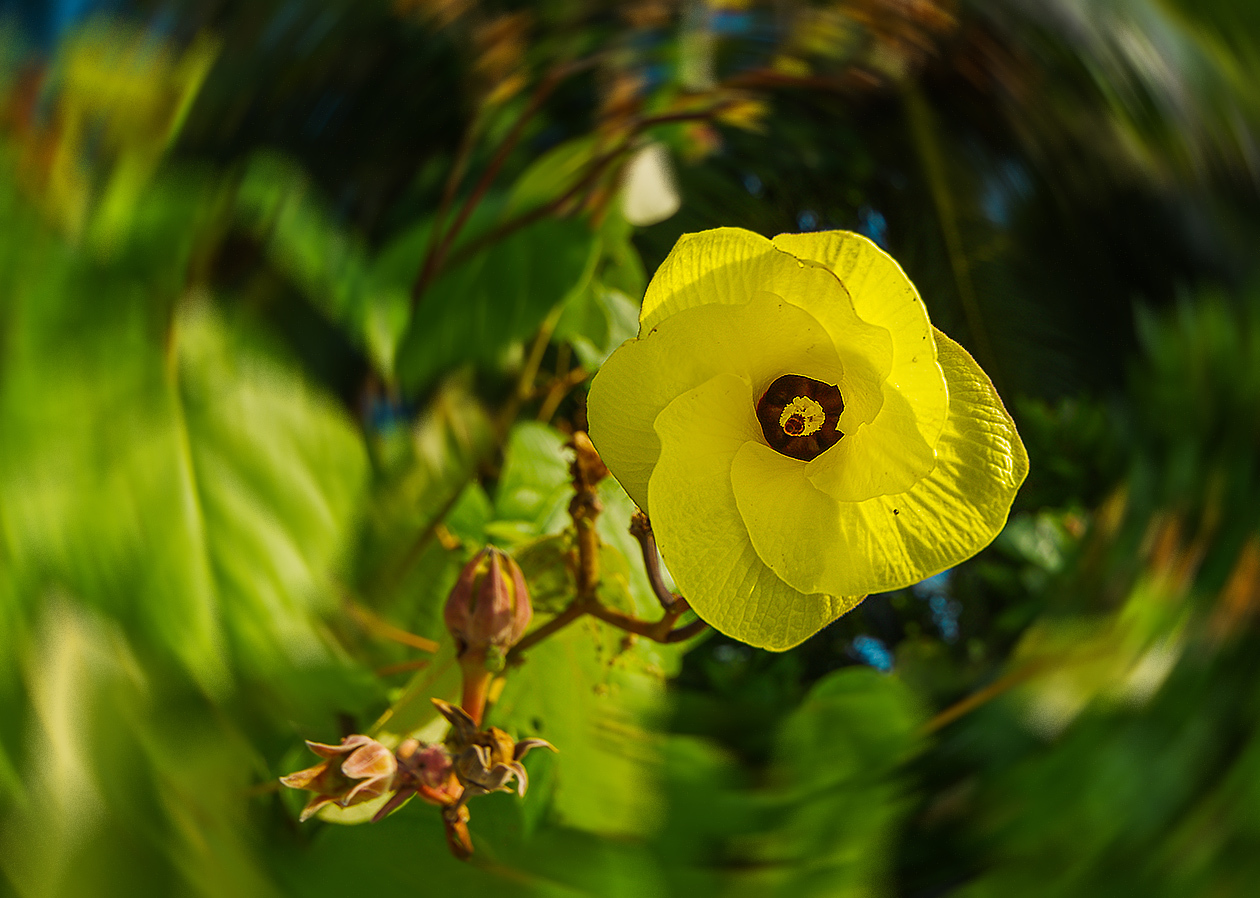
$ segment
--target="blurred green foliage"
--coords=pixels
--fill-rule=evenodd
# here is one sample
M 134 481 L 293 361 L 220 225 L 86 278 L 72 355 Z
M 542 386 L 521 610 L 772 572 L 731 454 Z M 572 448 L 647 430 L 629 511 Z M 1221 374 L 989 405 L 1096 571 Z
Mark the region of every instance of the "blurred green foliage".
M 1257 613 L 1260 598 L 1260 271 L 1256 271 L 1259 24 L 1247 4 L 1123 2 L 546 3 L 137 0 L 104 4 L 0 3 L 0 892 L 21 895 L 334 895 L 350 891 L 533 895 L 1250 895 L 1259 877 Z M 586 618 L 533 649 L 496 696 L 489 722 L 561 748 L 528 756 L 528 796 L 491 795 L 474 805 L 474 861 L 450 858 L 436 811 L 416 801 L 374 826 L 361 813 L 296 825 L 300 796 L 281 792 L 276 778 L 310 763 L 303 738 L 439 736 L 429 696 L 454 698 L 459 678 L 440 608 L 463 563 L 487 541 L 511 550 L 528 575 L 540 624 L 574 594 L 568 436 L 584 426 L 583 383 L 633 332 L 645 282 L 680 234 L 723 224 L 761 231 L 857 228 L 888 247 L 919 286 L 935 322 L 970 348 L 997 380 L 1032 454 L 1032 471 L 1006 532 L 978 557 L 922 585 L 875 597 L 794 651 L 772 656 L 717 636 L 662 646 Z M 613 480 L 600 483 L 601 601 L 647 619 L 657 604 L 627 526 L 634 505 Z M 682 207 L 661 221 L 626 221 L 622 171 L 646 145 L 666 149 Z

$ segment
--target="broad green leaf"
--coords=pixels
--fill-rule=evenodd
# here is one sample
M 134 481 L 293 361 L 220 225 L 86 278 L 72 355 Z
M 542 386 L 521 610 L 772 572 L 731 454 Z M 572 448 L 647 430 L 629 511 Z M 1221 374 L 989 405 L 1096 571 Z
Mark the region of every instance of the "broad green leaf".
M 585 135 L 560 144 L 545 153 L 531 164 L 516 181 L 511 190 L 504 210 L 506 214 L 515 215 L 527 212 L 559 198 L 578 181 L 583 171 L 594 158 L 597 140 L 593 135 Z
M 0 227 L 22 229 L 26 237 L 0 261 L 0 315 L 8 345 L 0 365 L 0 529 L 8 562 L 1 573 L 25 605 L 55 584 L 122 623 L 139 645 L 175 660 L 212 692 L 225 688 L 232 670 L 264 671 L 327 657 L 316 616 L 334 601 L 333 571 L 342 560 L 367 469 L 360 435 L 344 412 L 285 363 L 249 328 L 222 318 L 205 297 L 188 301 L 169 319 L 171 298 L 159 292 L 164 279 L 140 282 L 130 268 L 101 266 L 73 253 L 15 206 Z
M 542 323 L 547 314 L 590 276 L 597 241 L 584 223 L 571 220 L 543 220 L 520 231 L 440 276 L 424 293 L 400 347 L 397 368 L 400 381 L 410 391 L 422 390 L 444 371 L 467 362 L 492 368 L 511 344 L 529 337 Z
M 564 449 L 565 437 L 549 426 L 533 422 L 522 422 L 510 433 L 495 498 L 494 509 L 496 520 L 517 525 L 512 532 L 519 533 L 522 541 L 557 532 L 568 524 L 567 505 L 572 493 L 568 468 L 571 451 Z
M 410 317 L 409 280 L 389 278 L 373 266 L 363 242 L 338 224 L 303 172 L 292 163 L 273 155 L 262 154 L 252 157 L 235 195 L 237 220 L 262 241 L 274 262 L 332 321 L 345 328 L 387 379 L 393 377 L 397 345 Z M 427 241 L 428 227 L 421 225 L 413 242 L 418 246 Z M 415 266 L 423 258 L 417 251 Z
M 586 617 L 531 649 L 524 664 L 513 672 L 488 720 L 518 737 L 537 736 L 550 740 L 560 751 L 554 758 L 532 752 L 525 762 L 530 771 L 546 772 L 546 779 L 538 775 L 525 801 L 550 803 L 549 818 L 566 825 L 604 834 L 644 835 L 659 821 L 660 799 L 656 772 L 659 743 L 649 723 L 660 712 L 661 680 L 644 675 L 630 657 L 637 649 L 623 649 L 623 633 Z
M 796 711 L 785 721 L 777 739 L 774 780 L 786 814 L 760 842 L 752 854 L 771 866 L 772 875 L 764 884 L 778 887 L 764 894 L 817 896 L 870 894 L 888 879 L 896 826 L 907 809 L 904 786 L 899 779 L 899 765 L 910 758 L 917 745 L 916 732 L 922 713 L 908 690 L 895 678 L 864 668 L 851 668 L 833 673 L 818 682 Z
M 573 347 L 582 365 L 589 370 L 595 371 L 622 342 L 635 336 L 638 330 L 638 302 L 619 290 L 608 287 L 597 281 L 574 296 L 565 307 L 556 327 L 555 339 L 569 342 Z

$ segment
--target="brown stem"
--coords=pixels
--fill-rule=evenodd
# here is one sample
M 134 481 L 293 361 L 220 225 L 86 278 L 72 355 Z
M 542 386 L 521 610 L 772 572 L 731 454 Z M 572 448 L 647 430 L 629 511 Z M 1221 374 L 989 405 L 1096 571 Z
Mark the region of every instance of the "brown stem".
M 1039 675 L 1055 663 L 1051 660 L 1047 659 L 1039 662 L 1034 661 L 998 679 L 940 712 L 922 726 L 921 733 L 927 735 L 937 731 L 1013 688 Z
M 472 256 L 509 235 L 559 210 L 590 186 L 602 175 L 609 165 L 625 152 L 628 140 L 594 161 L 585 175 L 559 197 L 505 222 L 483 236 L 471 241 L 451 257 L 451 265 L 457 266 Z
M 557 306 L 542 324 L 538 330 L 515 389 L 505 404 L 498 418 L 498 430 L 500 434 L 506 435 L 513 424 L 523 402 L 533 394 L 535 381 L 544 355 L 562 311 L 562 306 Z
M 676 629 L 673 626 L 686 609 L 685 602 L 682 608 L 667 612 L 660 621 L 645 621 L 594 602 L 585 612 L 613 626 L 660 643 L 673 643 L 685 640 L 703 631 L 708 625 L 703 621 L 697 620 Z
M 387 677 L 402 673 L 407 673 L 416 671 L 425 668 L 430 664 L 432 659 L 415 659 L 396 663 L 377 668 L 374 672 L 377 677 Z
M 391 565 L 384 565 L 375 573 L 370 582 L 369 592 L 385 591 L 397 586 L 422 556 L 432 540 L 438 535 L 438 529 L 446 517 L 454 508 L 463 494 L 464 482 L 450 496 L 430 524 L 423 529 L 399 559 Z
M 650 522 L 646 514 L 641 511 L 636 511 L 631 520 L 630 533 L 639 542 L 649 583 L 662 606 L 667 612 L 673 610 L 679 599 L 666 585 L 660 567 L 660 558 Z
M 556 67 L 541 81 L 529 103 L 513 125 L 470 194 L 461 207 L 454 222 L 428 254 L 423 267 L 412 289 L 411 302 L 413 310 L 418 306 L 421 296 L 442 267 L 445 258 L 468 219 L 484 197 L 524 132 L 525 127 L 559 85 L 570 76 L 594 64 L 595 57 Z
M 684 641 L 693 637 L 699 634 L 709 627 L 706 621 L 698 619 L 688 624 L 677 628 L 669 632 L 663 641 L 666 643 L 674 643 Z
M 658 621 L 645 621 L 599 603 L 597 595 L 599 576 L 599 539 L 594 525 L 601 508 L 596 493 L 597 484 L 609 473 L 585 433 L 576 430 L 570 444 L 576 455 L 570 469 L 576 493 L 569 507 L 577 535 L 576 595 L 566 608 L 550 621 L 527 635 L 507 655 L 508 664 L 518 664 L 524 652 L 584 615 L 589 615 L 618 628 L 661 643 L 681 642 L 703 631 L 708 625 L 700 619 L 675 629 L 680 616 L 690 609 L 686 601 L 665 589 L 655 551 L 655 544 L 647 518 L 640 511 L 632 520 L 631 530 L 644 548 L 645 561 L 654 590 L 665 609 L 665 615 Z
M 509 666 L 519 663 L 524 652 L 565 627 L 585 614 L 587 609 L 575 599 L 566 608 L 545 624 L 529 633 L 508 652 L 507 661 Z
M 596 529 L 596 522 L 602 507 L 596 492 L 598 483 L 609 474 L 585 432 L 575 431 L 569 445 L 574 451 L 574 460 L 570 467 L 575 493 L 568 508 L 576 529 L 578 557 L 576 575 L 576 597 L 579 602 L 594 602 L 600 578 L 599 555 L 600 544 Z
M 413 305 L 417 296 L 416 290 L 427 284 L 431 276 L 433 265 L 442 234 L 442 230 L 459 186 L 467 169 L 475 143 L 474 139 L 481 120 L 481 116 L 474 116 L 465 130 L 454 163 L 451 168 L 444 186 L 443 194 L 426 243 L 425 255 L 417 280 L 413 286 Z
M 382 618 L 366 607 L 356 601 L 346 593 L 344 597 L 346 609 L 349 615 L 361 628 L 375 637 L 385 639 L 430 653 L 436 653 L 440 647 L 437 642 L 411 633 L 395 626 Z
M 603 605 L 594 599 L 584 602 L 576 599 L 550 621 L 527 635 L 507 654 L 507 664 L 511 666 L 521 663 L 523 654 L 536 645 L 581 617 L 588 614 L 610 625 L 659 643 L 668 644 L 680 642 L 698 635 L 708 627 L 707 623 L 698 619 L 680 627 L 673 627 L 677 620 L 687 609 L 685 601 L 679 598 L 679 608 L 668 613 L 659 621 L 645 621 Z
M 512 233 L 559 210 L 591 186 L 605 173 L 609 166 L 626 153 L 637 136 L 648 128 L 658 125 L 705 119 L 727 107 L 730 103 L 721 103 L 704 110 L 664 114 L 640 119 L 613 148 L 594 160 L 584 175 L 559 197 L 505 222 L 483 236 L 472 241 L 451 257 L 452 265 L 457 265 L 489 246 L 503 239 Z
M 587 378 L 588 373 L 584 368 L 578 367 L 569 371 L 564 375 L 555 379 L 548 388 L 544 399 L 537 414 L 537 421 L 549 422 L 555 414 L 560 403 L 571 390 Z

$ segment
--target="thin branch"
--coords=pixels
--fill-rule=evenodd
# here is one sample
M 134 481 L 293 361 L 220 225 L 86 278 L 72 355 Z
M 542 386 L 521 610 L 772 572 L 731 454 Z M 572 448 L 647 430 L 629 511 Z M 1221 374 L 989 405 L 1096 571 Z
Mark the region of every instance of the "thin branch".
M 556 306 L 540 326 L 525 362 L 515 389 L 504 405 L 498 417 L 498 429 L 501 434 L 506 434 L 514 421 L 523 402 L 534 394 L 535 390 L 534 386 L 543 357 L 563 310 L 563 306 Z
M 427 284 L 438 248 L 441 241 L 442 232 L 459 186 L 467 170 L 475 142 L 475 136 L 482 119 L 478 114 L 469 123 L 461 139 L 455 161 L 448 174 L 439 207 L 434 217 L 431 229 L 426 243 L 425 254 L 417 281 L 413 286 L 413 305 L 416 297 L 416 289 L 422 282 Z
M 560 403 L 570 391 L 585 380 L 589 376 L 587 371 L 579 366 L 567 372 L 564 376 L 554 379 L 548 388 L 543 402 L 540 407 L 537 416 L 537 421 L 549 422 L 554 415 Z
M 513 233 L 559 210 L 595 183 L 606 172 L 608 168 L 629 150 L 636 137 L 647 129 L 659 125 L 706 119 L 730 105 L 728 100 L 706 109 L 690 112 L 667 113 L 638 120 L 614 147 L 594 160 L 584 175 L 559 197 L 505 222 L 481 237 L 469 242 L 451 257 L 451 265 L 456 266 L 487 247 L 496 243 Z
M 570 469 L 575 491 L 569 509 L 577 534 L 577 556 L 574 567 L 576 583 L 575 598 L 552 620 L 527 635 L 507 654 L 508 664 L 519 663 L 524 652 L 584 615 L 589 615 L 612 626 L 660 643 L 676 643 L 695 636 L 706 628 L 707 624 L 699 619 L 676 629 L 677 620 L 691 608 L 683 597 L 675 596 L 665 588 L 656 562 L 654 590 L 665 609 L 663 617 L 656 621 L 646 621 L 604 605 L 598 600 L 597 591 L 600 577 L 599 560 L 599 539 L 595 529 L 595 521 L 602 508 L 596 495 L 596 486 L 609 473 L 586 434 L 576 430 L 569 445 L 576 453 Z M 648 559 L 655 556 L 655 543 L 646 517 L 640 513 L 633 519 L 631 531 L 645 548 L 645 562 L 652 580 L 653 563 Z M 660 593 L 669 596 L 668 606 Z
M 577 535 L 576 597 L 579 602 L 594 602 L 600 578 L 600 543 L 596 530 L 596 521 L 602 509 L 596 490 L 599 482 L 608 475 L 608 471 L 586 434 L 581 431 L 575 431 L 569 444 L 575 454 L 570 468 L 575 494 L 568 507 Z
M 439 643 L 411 633 L 391 624 L 355 600 L 347 592 L 344 596 L 345 606 L 350 617 L 365 631 L 376 637 L 399 643 L 425 652 L 436 653 L 439 649 Z
M 599 56 L 592 57 L 556 67 L 541 81 L 533 96 L 495 153 L 486 169 L 468 197 L 461 206 L 456 218 L 437 244 L 431 247 L 420 273 L 413 285 L 411 300 L 413 310 L 417 307 L 424 292 L 442 267 L 446 256 L 469 218 L 486 194 L 524 132 L 526 126 L 558 86 L 569 77 L 595 64 Z
M 416 659 L 395 663 L 378 668 L 374 672 L 377 677 L 387 677 L 401 673 L 410 673 L 425 668 L 430 664 L 432 659 L 424 658 L 426 659 Z
M 666 586 L 660 567 L 660 557 L 649 520 L 644 512 L 638 510 L 631 518 L 630 533 L 639 542 L 648 579 L 655 595 L 665 611 L 672 611 L 680 599 Z
M 917 84 L 907 80 L 903 90 L 903 101 L 913 143 L 930 190 L 964 316 L 975 344 L 976 356 L 998 386 L 1002 385 L 1002 375 L 979 304 L 970 264 L 962 238 L 958 215 L 947 175 L 944 156 L 929 106 Z
M 596 159 L 586 173 L 565 193 L 551 201 L 506 221 L 486 234 L 469 242 L 451 257 L 451 266 L 457 266 L 485 248 L 498 242 L 513 233 L 559 210 L 594 183 L 602 175 L 609 164 L 617 159 L 626 149 L 626 141 L 616 148 Z
M 460 486 L 451 495 L 430 524 L 425 527 L 399 559 L 391 565 L 384 565 L 372 576 L 370 592 L 394 587 L 403 579 L 424 553 L 433 539 L 438 536 L 438 529 L 447 516 L 454 508 L 463 494 L 465 482 L 461 482 Z
M 938 713 L 921 727 L 921 734 L 925 735 L 933 733 L 939 730 L 1013 688 L 1037 676 L 1055 665 L 1054 659 L 1044 659 L 1039 662 L 1033 661 L 1002 677 Z
M 698 635 L 708 628 L 707 622 L 698 619 L 688 624 L 670 631 L 662 641 L 666 643 L 674 643 L 684 641 Z
M 565 627 L 585 614 L 587 609 L 575 599 L 566 608 L 545 624 L 529 633 L 509 651 L 506 660 L 509 666 L 518 663 L 524 653 L 537 644 Z

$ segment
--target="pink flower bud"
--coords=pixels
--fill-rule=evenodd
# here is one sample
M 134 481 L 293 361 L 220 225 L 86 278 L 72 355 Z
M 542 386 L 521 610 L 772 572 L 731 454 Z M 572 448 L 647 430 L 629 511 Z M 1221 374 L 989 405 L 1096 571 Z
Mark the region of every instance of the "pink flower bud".
M 488 668 L 501 669 L 505 653 L 522 638 L 530 622 L 532 611 L 525 581 L 520 568 L 509 555 L 490 545 L 482 550 L 465 566 L 449 596 L 445 608 L 445 622 L 455 641 L 459 657 L 482 658 Z

